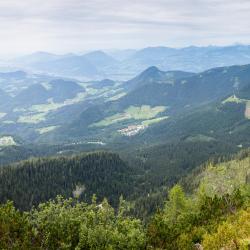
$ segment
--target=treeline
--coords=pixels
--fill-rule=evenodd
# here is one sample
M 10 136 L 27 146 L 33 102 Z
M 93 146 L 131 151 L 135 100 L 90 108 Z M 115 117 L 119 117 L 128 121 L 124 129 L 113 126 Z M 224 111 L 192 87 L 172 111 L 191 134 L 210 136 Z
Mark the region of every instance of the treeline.
M 147 234 L 148 238 L 148 244 L 154 249 L 178 249 L 193 250 L 195 246 L 199 249 L 213 250 L 220 249 L 248 249 L 250 246 L 249 238 L 250 234 L 250 211 L 249 202 L 250 194 L 249 186 L 241 190 L 236 190 L 231 194 L 226 194 L 222 196 L 216 196 L 211 197 L 204 194 L 201 190 L 192 197 L 186 196 L 181 186 L 177 185 L 169 193 L 169 199 L 166 203 L 164 209 L 156 214 L 150 222 L 148 226 Z
M 28 211 L 24 212 L 18 211 L 11 202 L 3 203 L 0 207 L 0 249 L 104 249 L 139 249 L 185 250 L 198 249 L 212 250 L 231 249 L 238 249 L 242 250 L 249 249 L 250 245 L 250 180 L 249 176 L 250 166 L 250 156 L 249 151 L 244 151 L 228 162 L 224 162 L 217 164 L 210 164 L 191 179 L 187 179 L 193 188 L 192 193 L 186 193 L 180 184 L 175 185 L 168 193 L 168 197 L 164 204 L 163 208 L 158 210 L 152 217 L 144 221 L 135 218 L 131 215 L 136 208 L 132 202 L 125 202 L 121 196 L 115 209 L 111 207 L 105 198 L 101 203 L 94 195 L 89 203 L 81 201 L 80 195 L 73 198 L 65 199 L 59 196 Z M 97 153 L 78 157 L 84 161 L 91 162 L 96 170 L 100 169 L 105 172 L 106 167 L 112 162 L 117 164 L 121 161 L 117 155 L 102 153 Z M 98 165 L 97 161 L 106 163 L 104 169 Z M 71 169 L 67 174 L 71 174 L 75 171 Z M 11 180 L 5 179 L 6 184 Z M 76 157 L 71 158 L 76 161 Z M 118 169 L 114 166 L 113 170 Z
M 216 163 L 230 156 L 238 150 L 238 148 L 218 141 L 203 141 L 187 142 L 184 137 L 183 141 L 172 143 L 168 143 L 145 148 L 132 152 L 136 157 L 136 162 L 132 156 L 129 162 L 131 166 L 140 166 L 140 169 L 143 169 L 143 173 L 138 177 L 136 188 L 137 192 L 132 195 L 132 199 L 135 203 L 134 215 L 138 216 L 139 218 L 144 219 L 154 213 L 158 209 L 164 207 L 164 199 L 166 196 L 169 188 L 184 178 L 200 166 L 208 162 Z M 128 155 L 133 154 L 128 152 Z M 122 158 L 126 158 L 123 155 Z
M 29 158 L 33 157 L 47 157 L 56 155 L 60 156 L 61 155 L 71 155 L 83 152 L 88 152 L 99 151 L 103 148 L 97 145 L 85 144 L 67 144 L 57 145 L 35 144 L 30 144 L 28 145 L 20 143 L 19 145 L 4 147 L 0 148 L 0 166 L 2 166 L 16 162 L 29 159 Z
M 55 198 L 58 194 L 68 198 L 69 197 L 76 196 L 88 202 L 90 201 L 93 194 L 96 194 L 99 199 L 107 197 L 112 205 L 117 206 L 118 199 L 122 194 L 125 198 L 133 192 L 135 171 L 122 161 L 117 154 L 106 153 L 102 152 L 85 154 L 69 157 L 57 157 L 32 159 L 8 166 L 0 168 L 0 202 L 5 202 L 8 200 L 12 200 L 17 208 L 24 210 L 29 210 L 32 206 L 36 206 L 40 203 Z
M 238 148 L 216 141 L 203 141 L 189 142 L 183 137 L 183 141 L 142 148 L 137 150 L 132 145 L 130 150 L 121 152 L 122 161 L 118 155 L 109 153 L 93 153 L 69 156 L 47 157 L 35 159 L 30 159 L 25 161 L 0 168 L 0 202 L 13 201 L 16 207 L 22 210 L 29 210 L 31 207 L 54 198 L 60 194 L 67 198 L 72 196 L 73 191 L 76 194 L 80 192 L 80 199 L 89 202 L 94 192 L 100 200 L 106 196 L 111 204 L 117 208 L 117 202 L 120 195 L 122 195 L 128 200 L 133 202 L 133 215 L 145 220 L 159 208 L 163 207 L 168 188 L 172 186 L 198 166 L 209 160 L 212 156 L 216 160 L 221 157 L 236 151 Z M 38 156 L 49 154 L 47 151 L 56 152 L 62 148 L 41 147 L 32 149 L 36 151 Z M 72 147 L 69 147 L 67 152 L 72 155 Z M 10 148 L 11 152 L 16 148 Z M 23 152 L 29 152 L 28 148 Z
M 59 196 L 54 200 L 39 205 L 39 207 L 28 212 L 21 212 L 15 209 L 12 202 L 0 205 L 0 249 L 48 249 L 52 250 L 63 249 L 90 249 L 111 250 L 122 249 L 134 250 L 147 249 L 183 250 L 202 249 L 210 250 L 231 249 L 249 249 L 250 245 L 249 239 L 250 233 L 250 190 L 245 187 L 241 190 L 235 190 L 232 194 L 210 197 L 201 192 L 197 192 L 193 197 L 186 196 L 181 187 L 177 185 L 170 190 L 168 199 L 163 210 L 158 211 L 145 227 L 140 220 L 128 216 L 128 206 L 124 200 L 120 199 L 118 210 L 114 210 L 105 199 L 102 203 L 97 203 L 94 195 L 90 205 L 71 198 L 67 200 Z
M 249 237 L 250 233 L 250 151 L 246 149 L 227 162 L 223 162 L 216 164 L 209 164 L 198 172 L 191 174 L 181 182 L 187 187 L 188 194 L 186 194 L 181 186 L 177 185 L 172 188 L 168 194 L 168 201 L 165 203 L 164 208 L 155 214 L 149 223 L 147 231 L 149 245 L 156 249 L 183 249 L 192 250 L 196 244 L 197 249 L 213 250 L 220 249 L 249 249 L 250 245 Z

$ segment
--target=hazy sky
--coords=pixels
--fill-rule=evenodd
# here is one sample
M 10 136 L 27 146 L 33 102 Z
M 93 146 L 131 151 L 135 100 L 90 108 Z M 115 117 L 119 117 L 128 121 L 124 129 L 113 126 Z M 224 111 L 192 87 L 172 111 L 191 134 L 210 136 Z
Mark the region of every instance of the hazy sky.
M 88 0 L 0 0 L 0 54 L 29 53 L 35 51 L 47 51 L 59 53 L 84 51 L 95 49 L 126 48 L 137 48 L 162 45 L 164 46 L 179 47 L 191 45 L 204 45 L 215 44 L 220 45 L 238 43 L 250 44 L 250 0 Z

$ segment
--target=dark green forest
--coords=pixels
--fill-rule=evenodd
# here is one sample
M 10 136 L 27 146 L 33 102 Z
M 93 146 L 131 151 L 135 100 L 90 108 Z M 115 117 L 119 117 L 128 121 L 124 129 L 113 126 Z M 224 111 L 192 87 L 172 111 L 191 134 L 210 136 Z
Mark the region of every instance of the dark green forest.
M 215 162 L 228 157 L 233 153 L 239 150 L 231 145 L 213 141 L 203 142 L 193 142 L 184 140 L 176 143 L 171 143 L 142 148 L 131 151 L 132 148 L 121 151 L 119 147 L 120 154 L 104 152 L 75 153 L 83 149 L 72 147 L 65 148 L 59 147 L 35 147 L 31 148 L 14 147 L 5 149 L 5 155 L 10 157 L 13 162 L 13 154 L 22 157 L 29 156 L 29 154 L 46 155 L 52 154 L 61 149 L 67 150 L 69 156 L 58 156 L 34 158 L 5 166 L 0 168 L 0 201 L 4 202 L 8 200 L 12 200 L 17 208 L 24 210 L 30 209 L 34 205 L 55 198 L 58 194 L 68 198 L 72 196 L 74 190 L 78 188 L 85 190 L 81 193 L 79 198 L 85 201 L 90 201 L 93 194 L 95 193 L 99 199 L 108 198 L 111 205 L 116 207 L 119 198 L 121 194 L 128 200 L 132 201 L 134 214 L 140 218 L 145 220 L 160 207 L 162 207 L 164 202 L 164 197 L 167 193 L 167 189 L 179 181 L 194 169 L 209 160 Z M 7 162 L 9 158 L 5 158 Z
M 88 202 L 91 201 L 92 194 L 96 194 L 99 199 L 103 199 L 104 197 L 108 197 L 111 204 L 116 206 L 120 196 L 123 195 L 126 197 L 133 192 L 134 180 L 137 173 L 120 159 L 118 155 L 109 153 L 93 153 L 69 157 L 60 157 L 32 159 L 8 166 L 0 168 L 0 201 L 5 202 L 8 200 L 13 200 L 16 207 L 22 210 L 28 210 L 33 206 L 37 206 L 40 202 L 44 202 L 54 198 L 58 195 L 62 195 L 65 197 L 70 197 L 74 195 Z
M 7 249 L 173 249 L 193 249 L 202 245 L 206 249 L 246 249 L 249 245 L 250 213 L 249 209 L 250 199 L 250 150 L 244 150 L 234 156 L 221 158 L 216 161 L 209 161 L 182 178 L 177 179 L 171 184 L 156 188 L 158 192 L 149 195 L 151 203 L 163 200 L 156 211 L 150 213 L 150 203 L 139 208 L 137 204 L 143 204 L 142 194 L 144 181 L 150 177 L 143 174 L 142 167 L 132 168 L 116 154 L 100 152 L 83 154 L 74 156 L 32 159 L 7 166 L 1 168 L 0 176 L 1 180 L 0 233 L 0 249 Z M 152 180 L 151 186 L 157 186 Z M 143 203 L 148 203 L 146 198 Z M 152 176 L 153 181 L 157 177 Z

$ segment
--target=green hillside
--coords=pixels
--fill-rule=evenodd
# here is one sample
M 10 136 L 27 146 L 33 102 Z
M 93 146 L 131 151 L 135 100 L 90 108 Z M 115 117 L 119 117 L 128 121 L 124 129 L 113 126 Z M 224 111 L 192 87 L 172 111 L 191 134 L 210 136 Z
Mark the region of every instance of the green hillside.
M 190 175 L 181 182 L 188 191 L 189 189 L 189 194 L 185 194 L 184 189 L 179 185 L 172 188 L 168 195 L 168 200 L 165 204 L 164 209 L 155 215 L 149 224 L 148 233 L 151 244 L 157 249 L 193 249 L 196 244 L 204 247 L 204 249 L 234 249 L 246 249 L 249 244 L 250 229 L 249 224 L 250 213 L 249 209 L 250 201 L 250 155 L 249 150 L 241 152 L 230 160 L 216 164 L 208 163 L 207 166 L 202 168 Z
M 158 210 L 145 224 L 131 215 L 131 205 L 120 198 L 118 209 L 113 209 L 105 198 L 102 202 L 97 202 L 95 195 L 89 204 L 78 201 L 84 189 L 79 185 L 70 196 L 76 196 L 67 200 L 59 196 L 48 202 L 42 203 L 36 208 L 24 213 L 17 210 L 11 202 L 0 205 L 0 248 L 5 249 L 131 249 L 141 249 L 190 250 L 196 247 L 213 250 L 228 249 L 245 249 L 249 248 L 250 227 L 249 223 L 250 215 L 249 207 L 250 203 L 250 192 L 249 171 L 250 155 L 249 151 L 243 151 L 230 160 L 216 164 L 209 163 L 206 168 L 201 168 L 198 173 L 184 179 L 196 189 L 187 195 L 179 184 L 174 186 L 168 191 L 168 195 L 163 208 Z M 24 163 L 11 170 L 13 178 L 9 177 L 5 184 L 9 183 L 17 177 L 25 181 L 25 176 L 34 177 L 36 171 L 41 177 L 43 172 L 48 171 L 44 160 L 35 160 L 33 169 Z M 100 168 L 100 173 L 107 169 L 106 163 L 109 167 L 112 159 L 116 164 L 120 161 L 116 155 L 98 154 L 92 154 L 82 157 L 71 158 L 77 165 L 77 161 L 92 163 L 92 167 L 97 168 L 96 160 Z M 23 184 L 19 184 L 19 189 L 12 191 L 24 199 L 28 191 Z M 105 188 L 110 179 L 105 175 L 95 175 L 100 177 L 100 185 Z M 55 160 L 51 159 L 47 161 L 53 170 L 56 164 Z M 70 167 L 72 177 L 75 175 L 74 167 Z M 46 180 L 53 181 L 51 176 L 47 176 Z M 40 193 L 44 190 L 45 186 L 40 186 Z M 34 183 L 39 180 L 32 178 Z M 127 182 L 127 188 L 132 184 Z M 31 166 L 32 162 L 25 162 Z M 100 165 L 104 163 L 104 169 Z M 59 162 L 63 163 L 62 157 Z M 1 175 L 6 171 L 2 170 Z M 37 196 L 33 192 L 33 197 Z
M 168 124 L 175 123 L 180 123 L 176 126 L 182 126 L 180 120 L 184 118 L 184 124 L 188 121 L 188 125 L 183 125 L 188 130 L 195 126 L 188 119 L 192 117 L 195 122 L 205 123 L 209 123 L 205 132 L 206 137 L 209 130 L 213 130 L 212 122 L 216 120 L 215 127 L 219 124 L 229 122 L 228 126 L 232 126 L 232 122 L 241 120 L 241 105 L 235 106 L 230 107 L 230 102 L 222 102 L 227 98 L 234 95 L 247 95 L 247 89 L 249 86 L 250 68 L 248 64 L 244 66 L 235 66 L 212 69 L 198 74 L 186 74 L 182 72 L 175 72 L 172 76 L 170 72 L 163 72 L 153 66 L 129 82 L 122 84 L 124 88 L 131 83 L 134 87 L 129 90 L 127 94 L 115 101 L 103 103 L 99 105 L 92 105 L 81 113 L 80 116 L 69 124 L 65 125 L 51 133 L 54 140 L 63 142 L 66 138 L 73 140 L 93 138 L 106 140 L 108 142 L 118 139 L 123 140 L 125 136 L 132 137 L 139 137 L 143 134 L 151 133 L 153 131 L 161 133 L 161 129 L 170 130 L 166 133 L 173 134 Z M 164 111 L 154 118 L 165 118 L 156 120 L 152 123 L 147 123 L 147 117 L 143 118 L 139 121 L 130 115 L 126 115 L 128 109 L 132 107 L 139 109 L 148 105 L 152 109 L 159 107 L 165 107 Z M 132 127 L 136 129 L 132 133 L 124 134 L 119 131 L 128 130 Z M 200 134 L 204 134 L 204 131 L 200 131 L 205 126 L 201 124 L 201 126 L 197 126 Z M 172 77 L 171 84 L 165 76 L 170 74 Z M 94 124 L 107 124 L 99 129 Z M 200 109 L 201 117 L 198 117 L 196 110 Z M 218 102 L 225 105 L 218 106 Z M 229 117 L 226 117 L 230 111 Z M 215 117 L 219 119 L 218 123 Z M 217 112 L 219 109 L 221 113 Z M 141 126 L 146 124 L 148 126 Z
M 93 194 L 97 195 L 99 199 L 103 199 L 104 197 L 108 197 L 110 202 L 116 206 L 120 196 L 123 195 L 126 197 L 133 191 L 133 176 L 137 173 L 125 164 L 117 155 L 105 153 L 94 153 L 90 154 L 68 157 L 46 158 L 36 159 L 32 159 L 9 166 L 0 168 L 0 201 L 5 202 L 8 200 L 13 200 L 15 205 L 21 209 L 29 209 L 34 205 L 54 198 L 58 195 L 62 195 L 66 197 L 76 196 L 89 202 Z

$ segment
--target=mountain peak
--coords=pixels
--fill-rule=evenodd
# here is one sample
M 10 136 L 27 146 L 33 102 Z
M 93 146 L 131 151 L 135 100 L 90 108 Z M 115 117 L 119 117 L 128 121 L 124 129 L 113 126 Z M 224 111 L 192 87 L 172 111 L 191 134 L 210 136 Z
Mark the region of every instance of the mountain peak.
M 103 55 L 107 56 L 107 54 L 101 50 L 97 50 L 95 51 L 90 52 L 84 55 L 87 56 L 94 56 L 92 55 L 98 56 L 96 55 L 101 56 L 105 56 Z
M 42 51 L 38 51 L 36 52 L 35 52 L 29 55 L 38 56 L 51 56 L 56 55 L 48 52 Z
M 150 66 L 152 67 L 147 68 L 144 72 L 154 73 L 160 71 L 158 67 L 154 66 Z
M 82 56 L 85 58 L 93 64 L 98 66 L 101 67 L 109 65 L 112 65 L 117 62 L 116 61 L 114 58 L 104 52 L 100 50 L 99 51 L 95 51 L 88 53 Z
M 5 72 L 1 73 L 0 71 L 0 76 L 6 78 L 23 78 L 27 76 L 27 73 L 23 71 L 19 70 L 15 71 Z
M 158 74 L 163 72 L 158 68 L 156 66 L 152 66 L 148 68 L 140 74 L 140 77 L 147 77 L 156 76 L 154 75 Z

